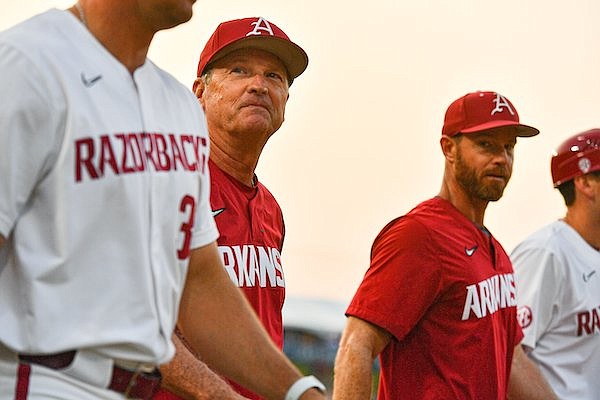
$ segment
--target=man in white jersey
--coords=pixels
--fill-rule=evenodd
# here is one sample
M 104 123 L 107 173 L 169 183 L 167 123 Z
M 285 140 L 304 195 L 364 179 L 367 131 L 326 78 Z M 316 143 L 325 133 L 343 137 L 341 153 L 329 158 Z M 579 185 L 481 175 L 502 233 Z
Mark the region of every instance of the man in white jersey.
M 563 196 L 567 209 L 565 217 L 553 222 L 534 233 L 517 246 L 511 256 L 515 271 L 517 289 L 518 315 L 525 337 L 521 343 L 531 359 L 536 363 L 560 399 L 596 400 L 600 398 L 600 156 L 600 129 L 592 129 L 570 137 L 560 145 L 551 160 L 551 172 L 554 185 Z M 510 379 L 525 379 L 516 373 Z
M 184 312 L 180 323 L 195 346 L 220 373 L 245 382 L 254 379 L 253 389 L 266 396 L 280 399 L 302 375 L 272 344 L 244 298 L 228 278 L 214 243 L 218 235 L 210 210 L 207 165 L 209 143 L 203 114 L 193 94 L 145 57 L 154 34 L 191 19 L 194 0 L 82 0 L 67 11 L 53 9 L 32 18 L 0 34 L 0 399 L 37 399 L 58 398 L 68 400 L 150 398 L 161 383 L 157 366 L 171 359 L 174 351 L 171 339 L 180 301 L 192 301 L 204 315 L 190 323 Z M 259 365 L 249 373 L 245 365 L 255 362 Z M 219 352 L 220 358 L 215 362 L 211 352 Z

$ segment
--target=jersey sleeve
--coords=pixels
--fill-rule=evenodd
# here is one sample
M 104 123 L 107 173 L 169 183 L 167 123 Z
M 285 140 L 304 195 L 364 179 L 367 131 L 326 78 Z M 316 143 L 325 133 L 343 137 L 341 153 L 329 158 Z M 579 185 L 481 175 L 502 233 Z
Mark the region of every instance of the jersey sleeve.
M 33 62 L 18 50 L 5 42 L 0 42 L 0 84 L 2 100 L 0 108 L 0 178 L 0 232 L 5 238 L 9 235 L 36 185 L 44 176 L 52 166 L 62 138 L 61 134 L 64 130 L 64 113 L 60 111 L 63 104 L 56 99 L 62 95 L 55 88 L 45 85 L 50 74 L 46 72 L 42 73 Z
M 442 287 L 442 275 L 430 233 L 426 227 L 413 219 L 405 217 L 389 224 L 378 236 L 373 243 L 370 266 L 347 310 L 346 314 L 360 318 L 383 328 L 400 340 L 414 327 L 439 295 Z
M 519 321 L 523 331 L 524 337 L 521 343 L 531 349 L 535 348 L 539 339 L 551 326 L 560 303 L 559 297 L 561 288 L 560 284 L 565 277 L 559 265 L 559 261 L 551 251 L 541 246 L 524 242 L 517 246 L 511 255 L 511 259 L 515 273 Z

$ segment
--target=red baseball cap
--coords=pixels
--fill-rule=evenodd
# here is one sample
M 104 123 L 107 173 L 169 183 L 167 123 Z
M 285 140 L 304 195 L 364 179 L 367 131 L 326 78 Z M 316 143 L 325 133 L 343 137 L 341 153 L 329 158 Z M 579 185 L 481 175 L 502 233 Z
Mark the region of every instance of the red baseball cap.
M 450 136 L 454 136 L 460 133 L 471 133 L 483 131 L 499 127 L 508 126 L 517 126 L 518 136 L 523 137 L 528 137 L 537 135 L 540 131 L 533 127 L 519 123 L 519 116 L 516 109 L 510 101 L 505 97 L 495 92 L 485 91 L 476 91 L 478 92 L 469 93 L 454 101 L 448 108 L 446 112 L 442 131 L 442 135 Z
M 308 64 L 308 57 L 305 51 L 299 46 L 291 41 L 287 35 L 276 25 L 261 17 L 255 17 L 233 20 L 221 23 L 214 32 L 207 42 L 200 56 L 197 73 L 198 78 L 202 75 L 209 64 L 240 48 L 255 48 L 267 51 L 278 57 L 286 67 L 291 84 L 294 78 L 303 73 Z

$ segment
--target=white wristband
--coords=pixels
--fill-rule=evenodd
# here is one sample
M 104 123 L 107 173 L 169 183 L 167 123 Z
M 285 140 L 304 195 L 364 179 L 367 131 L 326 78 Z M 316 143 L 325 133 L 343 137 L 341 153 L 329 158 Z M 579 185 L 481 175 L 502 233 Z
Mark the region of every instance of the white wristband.
M 285 400 L 298 400 L 302 394 L 313 387 L 318 389 L 323 393 L 325 393 L 326 389 L 324 385 L 315 377 L 312 375 L 308 376 L 305 376 L 299 379 L 293 384 L 291 385 L 286 394 Z

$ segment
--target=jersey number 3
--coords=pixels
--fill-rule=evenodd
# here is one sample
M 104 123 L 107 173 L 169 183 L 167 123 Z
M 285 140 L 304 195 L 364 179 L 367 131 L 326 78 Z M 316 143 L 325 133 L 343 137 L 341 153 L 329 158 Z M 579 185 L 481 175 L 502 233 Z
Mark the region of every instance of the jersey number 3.
M 182 199 L 179 207 L 179 211 L 184 215 L 188 215 L 187 221 L 182 223 L 180 229 L 184 236 L 181 248 L 177 250 L 177 255 L 180 260 L 188 259 L 190 252 L 190 246 L 194 221 L 196 207 L 196 203 L 194 198 L 189 195 L 185 195 Z

